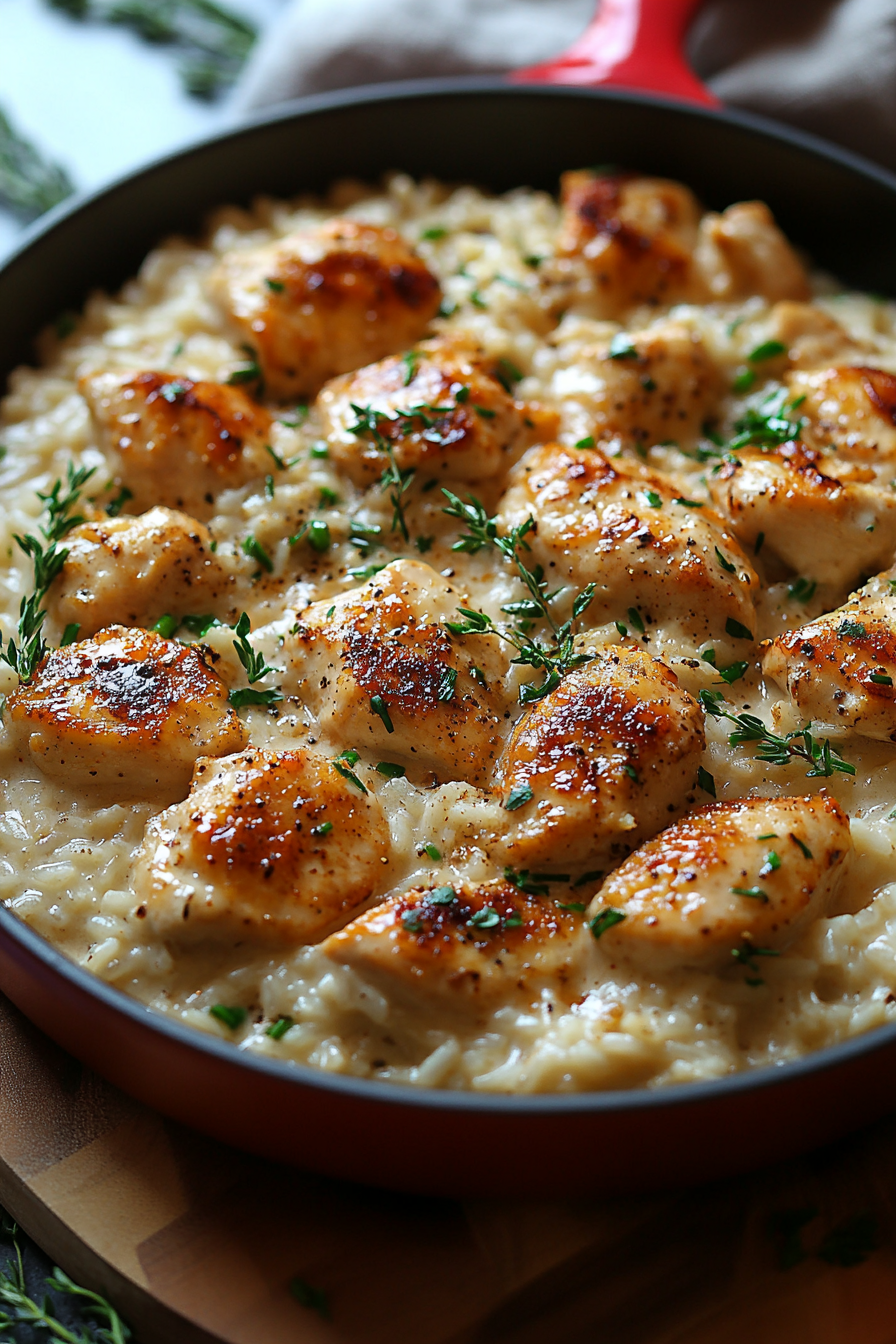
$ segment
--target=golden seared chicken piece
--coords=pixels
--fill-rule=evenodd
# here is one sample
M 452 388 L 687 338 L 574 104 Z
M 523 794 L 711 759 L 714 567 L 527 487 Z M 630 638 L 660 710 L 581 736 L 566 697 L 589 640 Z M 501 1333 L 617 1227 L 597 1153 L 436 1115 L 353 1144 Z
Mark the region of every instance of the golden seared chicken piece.
M 729 388 L 698 335 L 682 322 L 666 321 L 630 335 L 619 335 L 609 342 L 582 345 L 578 340 L 558 341 L 562 366 L 555 372 L 550 385 L 551 394 L 598 442 L 620 437 L 637 448 L 673 440 L 686 440 L 698 436 L 705 420 L 713 418 L 721 398 Z
M 590 622 L 615 619 L 625 622 L 632 607 L 649 632 L 695 644 L 713 641 L 720 649 L 747 652 L 755 626 L 754 595 L 758 587 L 757 577 L 739 544 L 717 513 L 684 500 L 668 478 L 630 461 L 609 458 L 599 450 L 568 449 L 555 444 L 531 449 L 510 474 L 510 486 L 500 505 L 501 526 L 506 530 L 533 517 L 537 528 L 526 537 L 535 560 L 543 565 L 551 584 L 568 582 L 580 589 L 593 582 L 597 589 L 587 612 Z
M 890 570 L 872 579 L 842 607 L 803 626 L 786 632 L 764 645 L 763 672 L 786 690 L 802 718 L 846 728 L 864 737 L 896 742 L 896 595 L 894 589 L 896 570 Z
M 281 399 L 314 394 L 327 379 L 406 348 L 419 339 L 438 310 L 441 298 L 439 282 L 396 230 L 345 219 L 333 219 L 260 247 L 237 249 L 225 254 L 209 280 L 210 294 L 228 315 L 240 338 L 256 352 L 268 392 Z
M 150 626 L 165 614 L 186 615 L 210 612 L 227 587 L 227 579 L 210 547 L 212 541 L 204 525 L 179 512 L 165 508 L 155 508 L 138 517 L 126 516 L 85 523 L 68 532 L 64 543 L 68 554 L 59 576 L 50 591 L 49 600 L 61 625 L 78 624 L 81 636 L 91 635 L 103 627 L 114 624 Z
M 117 788 L 123 796 L 176 798 L 186 793 L 194 764 L 200 756 L 222 756 L 243 748 L 246 731 L 229 703 L 227 688 L 198 650 L 144 631 L 113 626 L 88 639 L 49 653 L 40 664 L 32 681 L 20 685 L 7 699 L 7 710 L 19 741 L 44 773 L 75 788 L 92 785 Z
M 762 535 L 764 545 L 798 573 L 819 582 L 852 585 L 861 574 L 880 567 L 892 558 L 896 544 L 896 496 L 864 481 L 851 467 L 798 441 L 785 443 L 768 452 L 755 448 L 738 449 L 709 481 L 710 492 L 717 506 L 729 517 L 734 533 L 745 546 L 754 549 Z
M 135 856 L 131 882 L 143 915 L 159 936 L 184 941 L 230 940 L 293 943 L 310 942 L 370 897 L 382 881 L 389 850 L 389 830 L 378 800 L 341 777 L 329 759 L 308 749 L 279 752 L 252 748 L 221 760 L 198 760 L 189 797 L 149 821 L 142 846 Z
M 896 375 L 870 367 L 840 365 L 820 370 L 794 372 L 787 380 L 793 399 L 802 398 L 797 411 L 808 420 L 807 439 L 815 446 L 833 445 L 840 456 L 848 460 L 893 468 L 896 464 Z
M 589 907 L 588 916 L 603 952 L 612 959 L 629 960 L 653 975 L 681 966 L 719 971 L 740 961 L 755 977 L 763 954 L 778 952 L 830 909 L 853 848 L 848 818 L 834 800 L 822 794 L 813 797 L 753 798 L 710 804 L 691 813 L 636 850 L 607 879 Z
M 481 783 L 488 775 L 498 750 L 504 704 L 495 686 L 506 671 L 506 660 L 494 635 L 450 636 L 442 622 L 457 621 L 462 595 L 428 565 L 407 558 L 392 563 L 361 588 L 314 604 L 301 613 L 296 632 L 285 645 L 299 694 L 319 720 L 323 729 L 351 746 L 414 769 L 415 774 L 431 771 L 442 778 Z
M 833 360 L 853 357 L 861 351 L 855 340 L 828 312 L 810 303 L 785 300 L 775 304 L 770 316 L 768 339 L 779 341 L 785 346 L 789 363 L 795 369 L 817 369 Z
M 682 184 L 659 178 L 640 177 L 632 173 L 596 174 L 584 169 L 564 173 L 561 178 L 562 225 L 557 251 L 561 275 L 563 264 L 583 264 L 593 289 L 597 317 L 618 318 L 626 311 L 641 304 L 668 305 L 688 296 L 691 286 L 691 259 L 698 235 L 700 208 L 695 196 Z
M 757 200 L 733 204 L 721 214 L 708 213 L 702 219 L 694 255 L 694 291 L 692 296 L 695 301 L 738 301 L 758 294 L 773 303 L 784 300 L 807 301 L 810 297 L 810 287 L 805 269 L 791 246 L 778 228 L 767 205 Z
M 498 844 L 503 857 L 516 868 L 561 868 L 572 875 L 579 866 L 606 867 L 660 829 L 691 800 L 705 743 L 702 710 L 666 665 L 638 649 L 615 647 L 598 654 L 592 662 L 565 675 L 558 688 L 529 707 L 514 728 L 499 770 L 498 783 L 504 807 L 511 806 L 510 825 Z
M 477 885 L 470 883 L 416 888 L 396 896 L 364 913 L 320 945 L 329 958 L 356 970 L 363 978 L 389 993 L 417 1002 L 428 999 L 444 1009 L 467 1013 L 490 1010 L 513 998 L 532 1003 L 546 990 L 563 998 L 565 985 L 572 980 L 585 950 L 582 921 L 559 910 L 553 902 L 529 896 L 506 881 L 498 880 Z
M 524 403 L 516 403 L 491 371 L 482 351 L 469 341 L 443 340 L 428 343 L 400 357 L 396 355 L 327 383 L 316 400 L 332 456 L 359 486 L 376 482 L 389 464 L 387 444 L 400 470 L 422 468 L 472 482 L 496 475 L 508 464 L 512 451 L 535 438 L 533 419 Z M 559 418 L 552 414 L 549 432 L 556 433 Z M 544 422 L 547 414 L 538 411 L 538 421 Z M 361 407 L 368 415 L 362 416 L 353 407 Z
M 194 382 L 186 378 L 153 372 L 119 374 L 109 372 L 86 376 L 79 385 L 92 413 L 102 444 L 120 465 L 120 478 L 131 493 L 133 509 L 141 512 L 157 504 L 180 509 L 200 519 L 212 515 L 216 497 L 222 490 L 238 487 L 264 472 L 271 462 L 265 451 L 272 418 L 237 387 L 211 382 Z

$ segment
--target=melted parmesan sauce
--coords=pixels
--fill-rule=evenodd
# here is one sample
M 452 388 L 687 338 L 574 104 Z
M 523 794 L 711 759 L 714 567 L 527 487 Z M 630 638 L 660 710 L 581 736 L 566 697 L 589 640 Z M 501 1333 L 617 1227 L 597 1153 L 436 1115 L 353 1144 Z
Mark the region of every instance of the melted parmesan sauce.
M 760 985 L 735 964 L 720 973 L 680 969 L 656 977 L 614 964 L 589 935 L 576 991 L 454 1015 L 436 1004 L 394 999 L 314 947 L 202 944 L 185 949 L 155 936 L 139 916 L 129 880 L 132 857 L 157 806 L 68 788 L 44 776 L 5 725 L 0 732 L 0 896 L 15 913 L 79 964 L 160 1012 L 250 1050 L 336 1072 L 428 1086 L 514 1092 L 653 1086 L 719 1077 L 744 1068 L 777 1064 L 891 1021 L 896 1013 L 895 748 L 858 737 L 837 742 L 856 774 L 806 781 L 806 764 L 762 765 L 749 747 L 728 745 L 729 725 L 707 719 L 705 764 L 720 799 L 811 793 L 824 784 L 850 815 L 857 856 L 832 914 L 817 920 L 778 957 L 762 964 Z M 96 469 L 86 494 L 100 506 L 117 488 L 76 383 L 84 374 L 105 370 L 162 369 L 183 377 L 224 381 L 246 358 L 204 288 L 210 269 L 227 250 L 263 243 L 335 213 L 399 229 L 439 278 L 447 301 L 433 329 L 471 332 L 490 356 L 504 358 L 525 374 L 514 395 L 560 411 L 559 441 L 570 446 L 593 432 L 594 365 L 578 355 L 621 329 L 570 307 L 558 320 L 539 285 L 534 259 L 552 254 L 560 221 L 555 200 L 523 189 L 500 198 L 397 176 L 379 194 L 342 184 L 325 203 L 260 201 L 251 212 L 222 210 L 201 247 L 175 238 L 154 251 L 119 296 L 94 295 L 67 335 L 44 334 L 41 367 L 17 369 L 1 413 L 0 618 L 8 638 L 33 574 L 14 537 L 36 531 L 45 493 L 71 462 Z M 359 489 L 326 456 L 315 414 L 274 405 L 273 449 L 288 466 L 218 496 L 207 525 L 233 581 L 234 608 L 251 616 L 254 642 L 276 669 L 285 637 L 303 608 L 360 584 L 347 570 L 406 556 L 421 558 L 414 537 L 428 538 L 424 559 L 494 619 L 523 589 L 495 552 L 452 552 L 459 531 L 437 489 L 408 493 L 409 546 L 390 532 L 391 503 L 380 485 Z M 356 772 L 383 805 L 393 840 L 387 883 L 376 899 L 422 882 L 483 881 L 501 874 L 493 857 L 465 839 L 500 819 L 499 800 L 465 783 L 385 778 L 364 758 Z M 770 304 L 754 297 L 742 304 L 676 305 L 671 316 L 698 335 L 730 384 L 769 332 Z M 864 347 L 864 362 L 896 373 L 896 307 L 869 297 L 844 293 L 822 276 L 813 299 Z M 273 707 L 242 710 L 252 743 L 277 749 L 313 744 L 332 756 L 352 743 L 326 739 L 302 702 L 288 699 Z M 846 596 L 822 585 L 802 604 L 790 592 L 792 574 L 765 570 L 758 637 L 768 638 L 836 606 Z M 666 445 L 644 444 L 643 460 L 672 476 L 683 497 L 708 501 L 699 434 L 683 440 L 671 425 Z M 799 725 L 788 699 L 761 677 L 755 655 L 747 675 L 725 690 L 732 710 L 759 713 L 782 732 Z M 720 683 L 694 647 L 666 643 L 661 651 L 691 693 Z M 288 541 L 309 517 L 327 521 L 333 544 L 323 556 Z M 238 674 L 231 631 L 219 627 L 203 638 L 225 671 Z M 600 883 L 553 886 L 548 899 L 587 905 Z M 734 393 L 722 402 L 718 431 L 727 438 L 748 397 Z M 349 540 L 350 521 L 382 529 L 365 556 Z M 507 731 L 519 716 L 519 669 L 506 678 Z M 247 1019 L 233 1031 L 208 1011 L 216 1004 L 243 1006 Z M 274 560 L 270 576 L 242 549 L 251 533 Z M 505 484 L 499 477 L 474 489 L 492 513 Z M 613 623 L 590 633 L 597 647 L 620 640 Z M 266 1029 L 283 1015 L 295 1024 L 277 1040 Z M 649 623 L 639 643 L 658 653 Z M 4 666 L 2 691 L 10 692 L 17 678 Z M 670 315 L 645 311 L 641 329 Z M 765 387 L 761 368 L 750 398 Z M 692 806 L 710 801 L 695 788 Z

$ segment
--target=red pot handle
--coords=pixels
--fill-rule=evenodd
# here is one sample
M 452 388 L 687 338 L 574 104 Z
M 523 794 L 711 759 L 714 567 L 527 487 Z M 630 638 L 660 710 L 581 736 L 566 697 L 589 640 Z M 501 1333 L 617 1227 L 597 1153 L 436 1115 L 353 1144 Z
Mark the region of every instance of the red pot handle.
M 511 80 L 590 86 L 607 85 L 669 95 L 682 100 L 719 108 L 720 102 L 692 72 L 683 54 L 683 47 L 690 19 L 702 0 L 601 0 L 597 14 L 580 38 L 564 53 L 550 61 L 515 72 Z

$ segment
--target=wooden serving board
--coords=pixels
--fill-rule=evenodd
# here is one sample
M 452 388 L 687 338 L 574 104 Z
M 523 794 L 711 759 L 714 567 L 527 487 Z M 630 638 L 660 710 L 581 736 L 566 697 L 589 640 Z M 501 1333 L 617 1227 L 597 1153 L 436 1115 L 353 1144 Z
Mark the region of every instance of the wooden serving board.
M 896 1344 L 896 1120 L 891 1119 L 820 1154 L 745 1178 L 674 1195 L 568 1202 L 428 1200 L 373 1191 L 263 1162 L 195 1135 L 131 1101 L 56 1048 L 0 996 L 0 1202 L 69 1274 L 108 1295 L 132 1324 L 140 1344 L 501 1344 L 805 1344 Z M 811 1252 L 844 1219 L 871 1213 L 877 1224 L 879 1247 L 851 1269 L 829 1264 Z M 804 1230 L 807 1259 L 783 1272 L 767 1229 L 769 1216 L 816 1205 L 820 1213 Z M 293 1275 L 327 1295 L 332 1319 L 297 1301 L 288 1290 Z M 431 1160 L 422 1134 L 408 1134 L 408 1161 Z M 612 1151 L 582 1152 L 583 1164 L 613 1164 Z M 471 1153 L 472 1164 L 501 1161 L 499 1152 Z

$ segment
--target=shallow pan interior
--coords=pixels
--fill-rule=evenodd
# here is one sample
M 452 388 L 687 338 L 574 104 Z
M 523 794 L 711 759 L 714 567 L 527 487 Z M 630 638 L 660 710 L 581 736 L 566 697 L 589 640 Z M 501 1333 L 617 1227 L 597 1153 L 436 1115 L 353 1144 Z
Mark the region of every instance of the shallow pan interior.
M 0 908 L 0 988 L 61 1045 L 143 1101 L 224 1141 L 317 1170 L 394 1187 L 449 1195 L 649 1188 L 705 1179 L 796 1153 L 876 1116 L 896 1102 L 896 1027 L 881 1030 L 783 1067 L 667 1091 L 516 1097 L 419 1092 L 251 1058 L 218 1041 L 160 1018 L 65 960 L 7 911 Z M 430 82 L 322 96 L 161 161 L 81 203 L 59 209 L 29 235 L 0 273 L 0 380 L 32 354 L 35 332 L 63 309 L 80 307 L 92 289 L 120 285 L 160 238 L 171 232 L 197 233 L 208 210 L 226 202 L 245 203 L 258 193 L 291 196 L 347 175 L 373 180 L 390 168 L 452 180 L 471 180 L 496 191 L 526 184 L 553 190 L 564 168 L 612 162 L 683 179 L 712 207 L 755 197 L 767 200 L 787 233 L 819 263 L 852 285 L 896 294 L 896 178 L 844 152 L 742 114 L 712 113 L 622 93 L 515 87 L 478 80 Z

